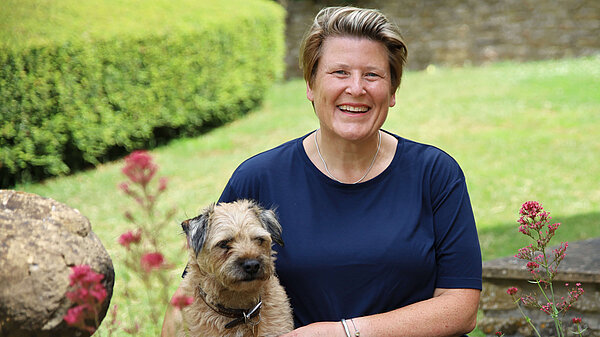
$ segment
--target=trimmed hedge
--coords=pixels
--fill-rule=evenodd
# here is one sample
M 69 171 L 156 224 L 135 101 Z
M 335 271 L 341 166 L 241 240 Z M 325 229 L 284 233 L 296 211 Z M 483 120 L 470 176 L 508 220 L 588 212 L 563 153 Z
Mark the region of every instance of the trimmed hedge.
M 270 84 L 282 76 L 284 49 L 284 10 L 272 1 L 206 1 L 188 0 L 171 3 L 165 0 L 148 0 L 143 2 L 147 22 L 141 17 L 115 19 L 105 31 L 99 23 L 90 24 L 93 30 L 77 29 L 77 24 L 64 25 L 52 34 L 23 30 L 26 39 L 10 39 L 5 31 L 11 27 L 1 26 L 0 69 L 0 186 L 9 186 L 15 182 L 35 180 L 51 175 L 59 175 L 113 158 L 115 154 L 155 145 L 159 140 L 182 135 L 194 135 L 204 129 L 233 119 L 257 106 Z M 97 10 L 98 3 L 63 0 L 78 20 L 88 12 Z M 123 1 L 103 0 L 103 5 L 112 9 L 109 13 L 118 13 Z M 11 2 L 17 9 L 37 1 Z M 7 8 L 0 8 L 0 20 L 8 18 Z M 35 17 L 28 23 L 44 22 L 47 27 L 53 25 Z M 158 26 L 160 15 L 169 20 Z M 64 30 L 78 32 L 71 37 Z M 133 1 L 128 6 L 143 5 Z M 117 30 L 115 24 L 126 28 Z M 187 4 L 197 11 L 186 9 Z

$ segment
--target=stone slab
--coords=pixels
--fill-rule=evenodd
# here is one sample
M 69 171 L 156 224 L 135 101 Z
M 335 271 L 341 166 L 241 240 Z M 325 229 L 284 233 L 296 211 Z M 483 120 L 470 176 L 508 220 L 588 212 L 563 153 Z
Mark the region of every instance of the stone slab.
M 569 243 L 566 253 L 568 253 L 562 262 L 555 280 L 566 282 L 576 280 L 583 283 L 600 283 L 600 238 L 593 238 L 591 239 Z M 519 279 L 526 280 L 531 279 L 531 274 L 526 268 L 524 261 L 512 256 L 483 262 L 483 278 L 514 279 Z

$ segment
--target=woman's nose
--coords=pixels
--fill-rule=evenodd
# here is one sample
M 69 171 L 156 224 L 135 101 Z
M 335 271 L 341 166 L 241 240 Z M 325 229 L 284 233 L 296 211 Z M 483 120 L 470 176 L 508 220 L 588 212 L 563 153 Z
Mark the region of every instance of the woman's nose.
M 362 95 L 366 92 L 365 89 L 364 85 L 363 80 L 360 76 L 356 76 L 352 75 L 354 76 L 350 76 L 348 80 L 348 84 L 346 90 L 347 93 L 353 96 L 358 96 Z

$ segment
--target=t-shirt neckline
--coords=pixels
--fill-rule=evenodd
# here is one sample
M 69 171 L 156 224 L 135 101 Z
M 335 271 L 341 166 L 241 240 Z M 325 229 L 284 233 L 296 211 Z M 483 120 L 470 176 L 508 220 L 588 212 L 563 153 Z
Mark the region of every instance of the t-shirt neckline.
M 380 130 L 396 138 L 398 142 L 396 148 L 393 159 L 386 169 L 374 178 L 356 184 L 344 183 L 339 182 L 331 178 L 319 170 L 310 159 L 304 148 L 303 143 L 304 139 L 317 130 L 314 130 L 297 139 L 296 145 L 306 168 L 321 181 L 327 184 L 347 189 L 358 189 L 372 185 L 384 179 L 387 177 L 400 160 L 404 143 L 404 139 L 396 135 L 385 130 Z

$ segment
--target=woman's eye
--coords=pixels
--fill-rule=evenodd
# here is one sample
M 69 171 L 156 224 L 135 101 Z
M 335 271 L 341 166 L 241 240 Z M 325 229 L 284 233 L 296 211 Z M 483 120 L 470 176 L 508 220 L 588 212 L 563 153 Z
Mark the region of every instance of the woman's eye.
M 333 73 L 339 75 L 346 75 L 346 71 L 342 70 L 336 70 L 338 71 L 334 71 Z
M 369 72 L 371 73 L 367 73 L 366 76 L 369 77 L 380 77 L 377 73 Z

